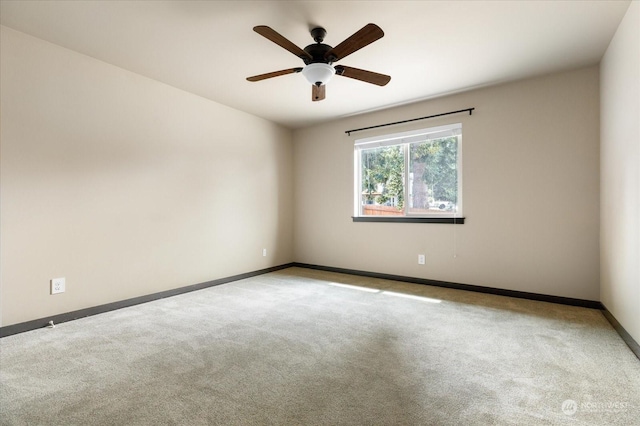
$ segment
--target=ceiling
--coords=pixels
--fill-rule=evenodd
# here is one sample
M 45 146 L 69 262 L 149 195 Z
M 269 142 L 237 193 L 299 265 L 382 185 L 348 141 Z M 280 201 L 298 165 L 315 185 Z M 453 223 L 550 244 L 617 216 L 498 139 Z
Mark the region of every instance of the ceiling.
M 239 110 L 294 128 L 298 128 L 337 118 L 409 103 L 484 86 L 598 63 L 606 49 L 629 5 L 629 1 L 331 1 L 23 1 L 1 0 L 0 21 L 4 25 Z M 251 30 L 256 25 L 268 25 L 300 47 L 313 43 L 309 29 L 321 25 L 328 31 L 324 43 L 334 46 L 370 22 L 378 25 L 386 32 L 383 38 L 342 60 L 339 64 L 391 75 L 393 80 L 386 86 L 381 87 L 338 76 L 328 82 L 326 100 L 312 103 L 310 85 L 301 74 L 292 74 L 258 82 L 247 82 L 245 77 L 305 65 L 297 57 Z

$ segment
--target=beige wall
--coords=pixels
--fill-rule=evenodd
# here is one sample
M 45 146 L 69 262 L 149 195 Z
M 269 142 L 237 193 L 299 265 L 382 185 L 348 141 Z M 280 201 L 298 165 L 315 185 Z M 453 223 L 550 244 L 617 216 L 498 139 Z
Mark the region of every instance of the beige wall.
M 292 158 L 291 131 L 268 122 L 4 27 L 1 34 L 1 241 L 1 288 L 2 326 L 292 262 Z M 49 296 L 49 279 L 66 276 L 67 293 Z M 262 248 L 268 248 L 268 257 L 262 257 Z
M 640 343 L 640 2 L 632 2 L 601 63 L 601 277 L 601 301 L 636 341 Z
M 638 239 L 628 238 L 630 229 L 638 236 L 638 203 L 625 205 L 632 210 L 603 208 L 619 196 L 619 164 L 638 164 L 638 131 L 621 145 L 618 139 L 619 126 L 637 118 L 637 59 L 629 60 L 628 50 L 637 49 L 637 4 L 633 4 L 602 64 L 602 112 L 599 106 L 599 71 L 598 66 L 497 86 L 344 119 L 293 132 L 279 126 L 4 27 L 1 36 L 1 258 L 0 299 L 2 326 L 295 261 L 592 300 L 601 299 L 638 340 Z M 464 225 L 353 223 L 353 141 L 357 138 L 452 123 L 463 122 Z M 476 107 L 473 116 L 458 115 L 347 135 L 344 130 L 468 107 Z M 599 193 L 601 182 L 603 202 L 602 295 L 600 291 Z M 67 293 L 49 296 L 49 279 L 66 276 Z M 626 200 L 638 193 L 637 167 L 628 169 L 631 178 Z M 603 121 L 603 178 L 599 180 L 600 113 Z M 417 253 L 427 256 L 427 265 L 417 265 Z M 619 83 L 632 70 L 635 80 Z
M 587 68 L 473 91 L 374 113 L 347 118 L 294 132 L 295 219 L 294 236 L 295 260 L 299 262 L 408 276 L 591 300 L 599 300 L 599 74 L 597 65 Z M 358 138 L 454 123 L 463 123 L 463 188 L 465 224 L 353 223 L 353 140 Z M 463 114 L 345 135 L 345 130 L 429 115 L 469 107 L 476 107 L 472 116 Z M 426 254 L 426 266 L 417 265 L 417 254 Z

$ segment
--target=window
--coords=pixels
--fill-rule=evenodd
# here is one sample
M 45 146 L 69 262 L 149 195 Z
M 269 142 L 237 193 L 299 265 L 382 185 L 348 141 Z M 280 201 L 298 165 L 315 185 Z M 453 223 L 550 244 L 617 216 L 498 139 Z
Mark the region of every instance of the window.
M 356 140 L 355 145 L 355 196 L 354 221 L 402 221 L 462 223 L 461 154 L 462 124 L 455 124 L 414 131 Z

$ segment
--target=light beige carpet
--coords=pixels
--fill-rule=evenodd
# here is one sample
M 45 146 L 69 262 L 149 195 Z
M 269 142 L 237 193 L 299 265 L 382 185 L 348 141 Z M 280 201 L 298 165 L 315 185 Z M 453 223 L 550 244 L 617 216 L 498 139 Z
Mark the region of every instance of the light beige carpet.
M 116 311 L 0 339 L 0 424 L 8 425 L 626 425 L 640 424 L 640 363 L 598 310 L 303 269 L 289 269 Z

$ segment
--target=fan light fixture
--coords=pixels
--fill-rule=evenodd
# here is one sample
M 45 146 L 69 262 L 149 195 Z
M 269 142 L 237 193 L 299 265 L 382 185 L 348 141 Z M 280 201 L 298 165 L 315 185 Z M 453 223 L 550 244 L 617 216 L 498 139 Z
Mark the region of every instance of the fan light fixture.
M 335 69 L 331 66 L 327 64 L 323 63 L 312 63 L 307 65 L 303 68 L 301 72 L 310 83 L 317 86 L 324 85 L 328 82 L 335 73 Z

